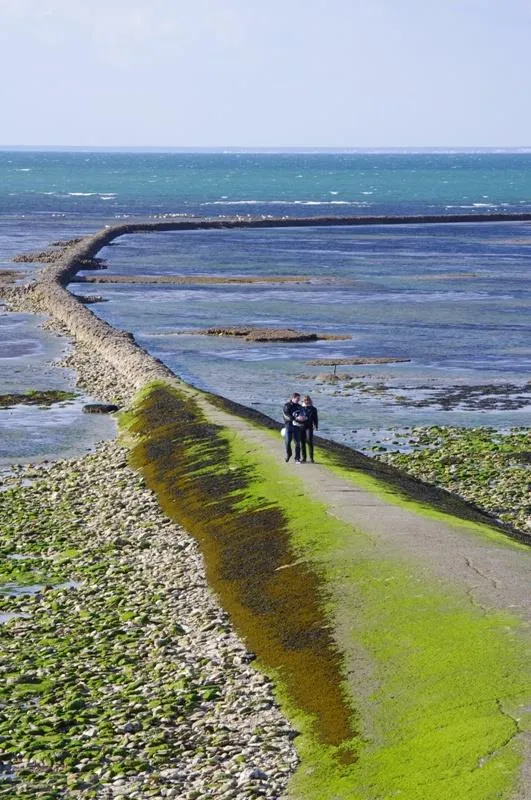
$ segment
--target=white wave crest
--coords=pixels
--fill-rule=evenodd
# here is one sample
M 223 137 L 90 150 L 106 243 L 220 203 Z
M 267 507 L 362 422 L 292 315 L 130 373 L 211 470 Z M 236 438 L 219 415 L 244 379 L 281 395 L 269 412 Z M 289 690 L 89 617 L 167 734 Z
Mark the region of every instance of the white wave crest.
M 277 205 L 284 206 L 294 206 L 298 205 L 305 206 L 332 206 L 336 205 L 347 206 L 366 206 L 370 204 L 366 201 L 329 200 L 236 200 L 232 201 L 228 200 L 217 200 L 215 201 L 208 201 L 201 204 L 203 206 L 214 206 L 218 205 L 229 206 L 245 206 L 252 205 L 273 206 Z

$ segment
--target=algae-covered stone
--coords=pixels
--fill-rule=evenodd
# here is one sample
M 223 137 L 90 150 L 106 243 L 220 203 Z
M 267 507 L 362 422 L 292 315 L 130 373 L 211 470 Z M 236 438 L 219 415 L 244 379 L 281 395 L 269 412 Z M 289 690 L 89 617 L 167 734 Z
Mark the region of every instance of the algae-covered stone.
M 227 729 L 232 748 L 220 754 L 220 765 L 229 768 L 237 753 L 248 752 L 251 723 L 240 715 L 238 700 L 247 695 L 256 716 L 266 695 L 269 700 L 268 718 L 274 726 L 279 719 L 277 749 L 273 754 L 264 748 L 262 755 L 272 770 L 279 766 L 288 770 L 295 757 L 267 685 L 257 691 L 247 665 L 220 672 L 220 664 L 231 664 L 243 648 L 207 589 L 197 546 L 184 531 L 164 517 L 151 493 L 127 465 L 125 450 L 109 443 L 80 461 L 20 469 L 12 489 L 0 493 L 0 552 L 23 557 L 1 561 L 12 580 L 44 580 L 40 593 L 14 597 L 0 596 L 0 613 L 11 609 L 19 615 L 0 625 L 0 641 L 5 657 L 0 669 L 0 747 L 5 761 L 14 768 L 9 786 L 19 797 L 106 797 L 118 780 L 123 796 L 159 796 L 164 786 L 204 784 L 211 768 L 208 755 L 219 725 Z M 221 637 L 212 620 L 224 619 Z M 30 486 L 21 485 L 29 473 L 36 479 Z M 149 786 L 142 783 L 149 772 Z

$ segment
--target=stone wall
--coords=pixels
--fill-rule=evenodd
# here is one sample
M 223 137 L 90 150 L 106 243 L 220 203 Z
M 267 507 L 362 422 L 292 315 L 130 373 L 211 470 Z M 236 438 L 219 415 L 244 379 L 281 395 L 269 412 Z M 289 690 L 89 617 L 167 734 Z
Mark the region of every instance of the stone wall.
M 411 224 L 510 221 L 531 221 L 531 214 L 470 214 L 466 215 L 431 216 L 377 217 L 251 218 L 240 217 L 224 218 L 185 218 L 177 220 L 133 222 L 107 226 L 96 233 L 66 246 L 62 256 L 48 264 L 38 275 L 36 282 L 29 287 L 5 288 L 2 295 L 10 302 L 26 299 L 34 308 L 47 313 L 60 322 L 80 341 L 90 345 L 137 388 L 156 379 L 177 380 L 172 372 L 159 360 L 150 355 L 137 344 L 132 334 L 117 330 L 99 318 L 65 288 L 77 272 L 85 268 L 87 264 L 101 249 L 120 236 L 131 233 L 150 233 L 167 231 L 247 228 L 325 227 L 394 224 Z

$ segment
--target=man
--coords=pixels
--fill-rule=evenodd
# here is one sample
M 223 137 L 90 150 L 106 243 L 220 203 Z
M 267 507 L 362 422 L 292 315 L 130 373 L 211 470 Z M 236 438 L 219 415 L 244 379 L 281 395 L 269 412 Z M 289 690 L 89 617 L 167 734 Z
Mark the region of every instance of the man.
M 291 445 L 292 439 L 295 443 L 295 463 L 301 463 L 301 435 L 305 424 L 306 418 L 304 414 L 304 410 L 300 403 L 300 394 L 295 392 L 287 403 L 283 406 L 283 416 L 286 431 L 285 436 L 285 440 L 286 454 L 285 461 L 288 462 L 292 455 L 292 449 Z

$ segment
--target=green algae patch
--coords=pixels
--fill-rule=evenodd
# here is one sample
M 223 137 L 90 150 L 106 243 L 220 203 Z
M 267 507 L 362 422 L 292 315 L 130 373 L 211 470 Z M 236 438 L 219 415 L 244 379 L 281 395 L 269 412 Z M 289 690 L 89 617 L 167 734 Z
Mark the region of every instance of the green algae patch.
M 56 403 L 71 401 L 76 397 L 76 393 L 72 392 L 56 390 L 28 390 L 27 392 L 21 393 L 15 393 L 0 395 L 0 409 L 5 408 L 10 408 L 16 405 L 36 405 L 48 407 Z
M 463 591 L 428 578 L 425 570 L 389 557 L 371 538 L 334 519 L 325 507 L 305 494 L 302 481 L 235 431 L 212 424 L 192 399 L 161 384 L 147 390 L 126 422 L 129 433 L 137 435 L 131 457 L 156 491 L 166 511 L 200 539 L 210 580 L 249 646 L 258 654 L 260 667 L 275 678 L 282 708 L 302 735 L 295 739 L 301 762 L 290 783 L 290 796 L 298 800 L 366 800 L 398 796 L 413 800 L 445 800 L 453 796 L 476 800 L 508 799 L 517 781 L 521 759 L 519 733 L 531 727 L 525 708 L 531 697 L 529 634 L 519 620 L 503 614 L 486 613 Z
M 376 557 L 370 548 L 345 543 L 335 553 L 335 577 L 337 622 L 357 703 L 365 743 L 355 768 L 355 785 L 362 788 L 362 798 L 402 795 L 410 800 L 423 800 L 428 790 L 431 800 L 444 800 L 453 796 L 476 800 L 509 797 L 518 773 L 520 756 L 517 736 L 524 723 L 519 721 L 531 695 L 530 646 L 527 634 L 518 621 L 504 614 L 488 614 L 471 604 L 467 596 L 419 578 L 411 566 Z
M 14 593 L 29 586 L 47 585 L 60 582 L 62 576 L 53 569 L 44 560 L 35 558 L 30 561 L 22 561 L 5 558 L 0 555 L 0 595 Z
M 156 507 L 142 480 L 128 469 L 122 455 L 110 462 L 97 453 L 66 469 L 61 463 L 37 471 L 31 484 L 0 492 L 0 554 L 5 578 L 20 584 L 43 578 L 75 582 L 70 588 L 42 587 L 41 592 L 11 596 L 0 594 L 0 797 L 32 799 L 106 796 L 115 777 L 130 780 L 140 797 L 159 796 L 167 786 L 163 770 L 180 768 L 183 750 L 195 746 L 200 755 L 202 743 L 190 739 L 195 723 L 183 725 L 200 706 L 213 712 L 224 688 L 207 679 L 200 662 L 191 671 L 178 642 L 185 633 L 176 618 L 174 598 L 145 574 L 143 550 L 157 536 L 161 514 L 152 519 L 146 509 L 149 500 Z M 121 485 L 127 472 L 128 497 L 141 496 L 125 516 Z M 94 526 L 99 504 L 109 504 L 104 525 Z
M 278 464 L 272 459 L 257 455 L 253 457 L 260 479 L 253 483 L 253 494 L 281 504 L 288 519 L 292 544 L 299 557 L 314 566 L 327 586 L 323 595 L 343 658 L 343 687 L 357 710 L 356 718 L 360 737 L 356 744 L 357 761 L 340 769 L 314 741 L 302 740 L 299 747 L 302 765 L 292 781 L 293 797 L 373 798 L 402 794 L 410 800 L 424 800 L 427 785 L 433 800 L 444 800 L 453 794 L 479 800 L 505 796 L 503 792 L 510 789 L 519 765 L 518 742 L 514 739 L 520 729 L 518 706 L 525 705 L 531 695 L 531 677 L 528 665 L 531 647 L 518 621 L 500 613 L 485 616 L 483 610 L 472 605 L 468 596 L 419 577 L 412 565 L 389 559 L 377 551 L 373 540 L 330 517 L 321 505 L 304 497 L 301 484 L 291 473 L 279 478 Z M 231 450 L 237 462 L 249 461 L 248 443 L 231 435 Z
M 529 466 L 531 462 L 531 432 L 529 428 L 514 428 L 508 431 L 499 431 L 490 427 L 461 428 L 446 426 L 434 426 L 416 430 L 413 439 L 411 432 L 405 434 L 413 447 L 410 452 L 390 452 L 378 456 L 383 462 L 396 466 L 423 481 L 442 486 L 487 510 L 505 523 L 524 531 L 530 527 L 529 487 Z
M 264 667 L 278 675 L 293 703 L 311 722 L 312 733 L 323 746 L 342 749 L 337 756 L 342 760 L 352 758 L 343 745 L 353 734 L 352 712 L 343 695 L 340 657 L 329 631 L 329 622 L 319 602 L 323 589 L 319 576 L 297 560 L 289 541 L 289 521 L 279 504 L 253 490 L 257 477 L 252 459 L 235 458 L 227 431 L 209 422 L 192 399 L 162 383 L 143 395 L 134 412 L 120 419 L 130 433 L 139 435 L 130 455 L 133 465 L 142 471 L 148 484 L 157 494 L 165 511 L 198 538 L 205 556 L 208 577 L 251 649 L 257 653 Z

